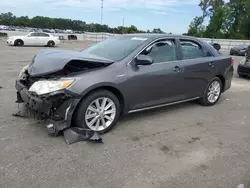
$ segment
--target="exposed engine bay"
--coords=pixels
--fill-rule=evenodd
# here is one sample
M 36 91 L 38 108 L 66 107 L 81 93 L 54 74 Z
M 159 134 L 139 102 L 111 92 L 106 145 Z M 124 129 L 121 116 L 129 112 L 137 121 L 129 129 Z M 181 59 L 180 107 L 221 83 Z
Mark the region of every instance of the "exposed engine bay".
M 87 61 L 79 60 L 72 60 L 66 64 L 63 69 L 52 73 L 34 77 L 30 76 L 27 68 L 21 76 L 20 78 L 20 82 L 26 86 L 29 89 L 34 82 L 41 80 L 54 80 L 58 79 L 62 77 L 72 76 L 77 75 L 77 74 L 86 72 L 101 68 L 102 68 L 107 66 L 111 64 L 107 64 L 98 62 L 92 62 L 91 60 L 91 63 Z

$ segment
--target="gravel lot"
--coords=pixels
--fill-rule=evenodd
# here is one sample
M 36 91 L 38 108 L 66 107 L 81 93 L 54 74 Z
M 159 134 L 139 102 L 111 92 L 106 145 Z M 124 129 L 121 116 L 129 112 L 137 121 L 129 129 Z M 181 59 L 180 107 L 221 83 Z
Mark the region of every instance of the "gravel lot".
M 249 122 L 250 100 L 250 80 L 239 79 L 236 73 L 231 89 L 222 96 L 218 104 L 212 107 L 203 107 L 193 102 L 159 109 L 132 114 L 122 119 L 113 130 L 103 136 L 104 144 L 97 144 L 81 142 L 69 146 L 65 142 L 63 136 L 57 137 L 49 137 L 42 123 L 38 123 L 31 119 L 13 117 L 12 113 L 16 110 L 14 82 L 21 68 L 26 65 L 41 47 L 7 47 L 4 42 L 0 42 L 0 81 L 0 133 L 0 188 L 7 188 L 128 188 L 213 188 L 218 187 L 235 188 L 240 184 L 247 185 L 250 180 L 250 126 Z M 74 43 L 70 44 L 62 44 L 60 48 L 80 50 L 90 43 Z M 243 57 L 235 57 L 236 64 Z

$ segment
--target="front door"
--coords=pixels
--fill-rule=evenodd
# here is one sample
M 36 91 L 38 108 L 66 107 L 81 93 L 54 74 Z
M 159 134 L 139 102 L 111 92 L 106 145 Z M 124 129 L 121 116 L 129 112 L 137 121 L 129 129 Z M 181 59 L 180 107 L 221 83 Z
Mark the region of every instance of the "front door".
M 30 35 L 26 37 L 25 41 L 25 45 L 37 45 L 38 37 L 38 33 L 37 33 L 33 32 L 35 33 L 30 33 Z
M 132 110 L 143 108 L 151 106 L 163 104 L 176 101 L 181 100 L 185 98 L 182 86 L 183 80 L 183 69 L 178 57 L 177 48 L 175 44 L 175 40 L 165 39 L 156 42 L 152 45 L 143 51 L 141 54 L 151 56 L 154 61 L 155 62 L 151 65 L 140 66 L 135 64 L 133 60 L 128 68 L 128 79 L 127 84 L 130 89 L 128 92 L 129 104 L 129 109 Z

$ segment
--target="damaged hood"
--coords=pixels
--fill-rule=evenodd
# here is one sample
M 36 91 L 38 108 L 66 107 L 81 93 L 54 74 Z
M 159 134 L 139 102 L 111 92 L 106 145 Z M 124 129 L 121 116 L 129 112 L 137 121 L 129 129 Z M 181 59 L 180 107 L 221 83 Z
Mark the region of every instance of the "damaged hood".
M 67 63 L 68 63 L 72 60 L 80 60 L 85 61 L 81 63 L 86 63 L 97 62 L 106 64 L 110 64 L 114 63 L 111 60 L 105 59 L 101 57 L 90 54 L 87 54 L 79 51 L 63 50 L 53 50 L 49 49 L 51 50 L 42 50 L 37 53 L 32 60 L 29 65 L 28 72 L 30 76 L 41 76 L 59 71 L 63 69 Z

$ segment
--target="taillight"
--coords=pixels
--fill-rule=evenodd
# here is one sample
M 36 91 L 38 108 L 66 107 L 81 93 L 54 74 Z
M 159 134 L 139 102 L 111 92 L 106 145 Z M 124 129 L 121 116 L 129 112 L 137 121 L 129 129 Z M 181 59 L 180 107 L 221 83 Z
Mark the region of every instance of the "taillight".
M 231 56 L 231 64 L 232 66 L 235 62 L 233 58 Z

